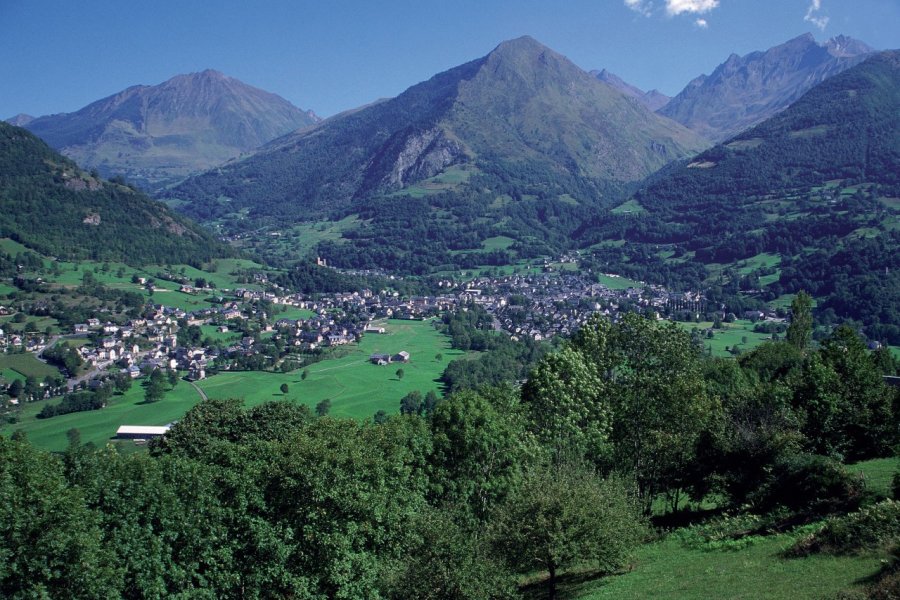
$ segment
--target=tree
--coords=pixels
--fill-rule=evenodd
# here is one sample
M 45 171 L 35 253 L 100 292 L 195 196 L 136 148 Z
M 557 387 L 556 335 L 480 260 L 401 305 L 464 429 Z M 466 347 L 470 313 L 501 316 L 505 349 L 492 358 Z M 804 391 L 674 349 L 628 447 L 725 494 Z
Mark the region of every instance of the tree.
M 689 336 L 675 322 L 664 325 L 629 312 L 613 325 L 599 315 L 592 317 L 573 339 L 573 346 L 590 364 L 602 383 L 595 388 L 583 388 L 586 394 L 598 388 L 597 404 L 602 404 L 609 413 L 611 461 L 607 466 L 634 476 L 645 511 L 649 512 L 652 500 L 660 492 L 669 490 L 677 493 L 682 487 L 696 450 L 696 444 L 708 421 L 718 411 L 716 402 L 706 393 L 701 367 L 701 355 Z
M 117 391 L 123 394 L 128 391 L 131 387 L 133 382 L 130 374 L 126 373 L 119 373 L 115 378 L 115 386 Z
M 787 342 L 800 350 L 805 350 L 808 345 L 812 335 L 813 323 L 811 308 L 812 304 L 812 299 L 806 292 L 801 290 L 797 294 L 791 302 L 791 321 L 786 333 L 786 338 Z
M 492 534 L 494 544 L 511 567 L 519 572 L 546 570 L 548 599 L 555 600 L 557 581 L 561 570 L 573 565 L 595 559 L 601 571 L 612 572 L 622 567 L 628 555 L 644 536 L 645 528 L 638 506 L 630 496 L 627 485 L 620 479 L 601 480 L 591 472 L 577 466 L 565 465 L 565 468 L 541 467 L 531 471 L 503 505 L 498 508 Z
M 174 389 L 177 385 L 179 381 L 178 375 L 176 371 L 171 370 L 167 372 L 167 380 L 169 384 L 170 388 Z
M 415 542 L 393 566 L 387 579 L 388 597 L 393 600 L 497 600 L 518 598 L 514 576 L 491 553 L 484 541 L 484 537 L 460 525 L 459 521 L 464 519 L 447 510 L 440 510 L 428 507 L 415 515 L 412 525 Z
M 403 378 L 405 373 L 403 368 L 398 368 L 395 374 L 397 378 L 402 380 Z
M 32 376 L 28 376 L 26 379 L 23 392 L 25 396 L 29 399 L 33 400 L 38 398 L 41 394 L 41 387 L 36 377 Z
M 421 392 L 417 391 L 412 391 L 402 398 L 400 402 L 400 413 L 407 415 L 418 415 L 422 413 L 423 409 L 423 398 Z
M 437 353 L 435 356 L 435 360 L 439 362 L 443 360 L 443 354 L 441 353 Z
M 166 391 L 165 384 L 166 379 L 161 370 L 155 369 L 151 374 L 145 389 L 145 403 L 153 403 L 162 399 Z
M 522 389 L 522 399 L 529 413 L 532 430 L 539 440 L 552 451 L 555 462 L 559 463 L 571 458 L 597 460 L 606 453 L 611 424 L 608 403 L 601 401 L 604 386 L 594 365 L 587 362 L 581 353 L 570 346 L 543 358 L 534 369 Z
M 503 501 L 520 480 L 522 471 L 534 449 L 527 441 L 526 424 L 516 392 L 510 388 L 486 388 L 478 392 L 466 391 L 455 394 L 438 405 L 431 417 L 433 451 L 429 460 L 430 486 L 429 495 L 434 505 L 454 505 L 479 522 L 485 521 L 498 503 Z
M 116 596 L 116 578 L 114 558 L 108 547 L 103 544 L 95 515 L 87 509 L 80 489 L 66 484 L 61 463 L 58 459 L 29 445 L 0 436 L 0 520 L 0 554 L 3 558 L 3 565 L 0 569 L 0 596 L 7 598 L 95 598 Z
M 441 400 L 437 393 L 433 390 L 429 390 L 426 394 L 423 403 L 423 412 L 427 414 L 431 414 L 435 409 Z
M 820 352 L 823 363 L 836 373 L 839 386 L 835 392 L 840 401 L 834 426 L 840 433 L 844 456 L 852 460 L 888 455 L 892 446 L 897 443 L 897 426 L 893 411 L 894 397 L 893 390 L 887 387 L 865 344 L 855 330 L 841 325 L 824 341 Z
M 13 398 L 17 398 L 17 399 L 21 397 L 24 389 L 24 385 L 20 379 L 14 379 L 12 383 L 7 387 L 7 393 Z
M 304 369 L 301 373 L 301 380 L 305 381 L 307 379 L 309 372 L 308 374 L 308 369 Z
M 329 414 L 332 405 L 331 400 L 326 398 L 318 403 L 315 408 L 315 412 L 318 417 L 323 417 Z
M 285 395 L 289 392 L 289 387 L 287 383 L 282 383 L 279 388 L 281 393 Z

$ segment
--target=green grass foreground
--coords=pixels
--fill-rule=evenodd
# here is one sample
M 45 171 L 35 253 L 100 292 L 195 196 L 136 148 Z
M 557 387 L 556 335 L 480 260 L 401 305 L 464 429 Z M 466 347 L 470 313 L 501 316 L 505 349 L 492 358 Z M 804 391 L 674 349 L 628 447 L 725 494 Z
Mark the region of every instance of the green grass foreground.
M 583 583 L 575 575 L 564 588 L 565 597 L 582 600 L 665 598 L 683 600 L 731 599 L 736 600 L 811 600 L 824 598 L 860 584 L 880 570 L 883 557 L 878 555 L 862 556 L 826 556 L 818 555 L 796 559 L 781 558 L 781 553 L 797 540 L 793 534 L 769 536 L 741 550 L 704 550 L 688 548 L 674 536 L 638 549 L 632 572 Z

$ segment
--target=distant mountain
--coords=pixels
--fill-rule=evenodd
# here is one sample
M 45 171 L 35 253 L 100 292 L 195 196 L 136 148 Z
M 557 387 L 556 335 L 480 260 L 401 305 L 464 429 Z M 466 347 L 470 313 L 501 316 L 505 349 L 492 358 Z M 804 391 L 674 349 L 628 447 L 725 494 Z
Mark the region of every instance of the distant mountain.
M 722 141 L 776 114 L 794 102 L 815 85 L 859 63 L 874 50 L 862 42 L 843 36 L 839 36 L 819 45 L 811 34 L 806 34 L 763 52 L 755 52 L 742 57 L 733 54 L 709 75 L 702 75 L 692 81 L 658 112 L 673 119 L 712 141 Z
M 673 121 L 659 117 L 611 86 L 605 85 L 563 57 L 528 36 L 503 43 L 486 56 L 437 75 L 389 99 L 332 118 L 312 128 L 281 137 L 251 156 L 190 179 L 170 192 L 172 196 L 189 202 L 182 209 L 198 218 L 219 218 L 228 214 L 283 223 L 310 218 L 332 209 L 342 210 L 354 202 L 398 192 L 447 171 L 463 172 L 460 183 L 486 192 L 489 204 L 498 196 L 573 196 L 568 202 L 595 202 L 642 178 L 672 160 L 689 155 L 704 147 L 706 142 Z
M 130 181 L 153 189 L 217 165 L 252 150 L 281 135 L 316 123 L 320 120 L 310 111 L 302 111 L 277 95 L 257 89 L 213 70 L 177 76 L 161 84 L 153 86 L 138 85 L 93 103 L 76 112 L 39 117 L 21 124 L 85 168 L 95 168 L 104 176 L 121 175 Z
M 20 127 L 24 126 L 35 119 L 35 117 L 23 113 L 19 114 L 6 120 L 6 122 L 12 125 Z
M 635 247 L 616 247 L 616 256 L 630 256 L 630 264 L 617 265 L 627 270 L 638 265 L 665 277 L 696 264 L 712 265 L 716 286 L 752 291 L 759 298 L 768 300 L 804 289 L 820 298 L 819 308 L 825 319 L 852 318 L 864 323 L 870 336 L 900 344 L 900 56 L 900 50 L 874 54 L 864 62 L 819 84 L 787 109 L 759 125 L 692 158 L 661 170 L 624 205 L 627 209 L 595 219 L 586 229 L 585 245 L 619 238 Z M 740 267 L 729 275 L 728 265 Z
M 590 74 L 595 76 L 599 80 L 608 84 L 628 95 L 642 102 L 651 111 L 657 111 L 667 104 L 671 98 L 654 89 L 646 92 L 626 82 L 616 75 L 604 69 L 591 71 Z
M 166 207 L 127 186 L 102 180 L 81 170 L 74 162 L 58 153 L 26 130 L 0 121 L 0 238 L 12 238 L 46 255 L 69 259 L 88 259 L 122 261 L 131 264 L 168 264 L 183 263 L 198 264 L 211 258 L 232 255 L 230 249 L 184 218 L 174 214 Z

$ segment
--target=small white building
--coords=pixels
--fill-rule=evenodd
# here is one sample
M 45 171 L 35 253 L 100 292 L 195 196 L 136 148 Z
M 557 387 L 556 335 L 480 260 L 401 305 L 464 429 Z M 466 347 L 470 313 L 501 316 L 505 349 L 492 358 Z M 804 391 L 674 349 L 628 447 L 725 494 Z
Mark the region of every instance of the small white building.
M 145 426 L 123 425 L 119 427 L 116 433 L 116 438 L 121 439 L 144 440 L 160 437 L 166 434 L 171 427 L 171 424 L 163 426 Z

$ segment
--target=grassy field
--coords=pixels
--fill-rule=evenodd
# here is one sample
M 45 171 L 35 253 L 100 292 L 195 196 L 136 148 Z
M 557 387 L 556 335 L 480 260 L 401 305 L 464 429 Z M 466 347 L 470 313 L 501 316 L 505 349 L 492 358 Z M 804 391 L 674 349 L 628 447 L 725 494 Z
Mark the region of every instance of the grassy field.
M 725 357 L 733 355 L 725 349 L 738 345 L 743 352 L 754 348 L 763 342 L 771 339 L 771 334 L 753 332 L 754 324 L 748 320 L 737 320 L 732 323 L 722 323 L 722 329 L 713 330 L 713 338 L 703 337 L 704 348 L 709 349 L 713 356 Z M 712 328 L 713 322 L 678 322 L 687 332 L 693 329 L 704 330 Z
M 182 381 L 159 402 L 151 404 L 144 404 L 144 389 L 137 380 L 132 387 L 126 394 L 114 396 L 107 407 L 100 410 L 75 413 L 44 419 L 37 419 L 36 414 L 48 403 L 54 404 L 59 402 L 59 398 L 32 403 L 24 406 L 19 423 L 3 425 L 0 431 L 6 436 L 17 430 L 23 430 L 33 445 L 52 451 L 64 450 L 67 444 L 66 431 L 76 427 L 81 433 L 82 441 L 102 445 L 111 439 L 120 425 L 164 425 L 178 419 L 190 408 L 200 400 L 200 395 L 189 383 Z
M 642 206 L 634 199 L 630 199 L 624 203 L 614 208 L 610 212 L 613 214 L 633 214 L 638 215 L 646 213 L 646 209 Z
M 563 578 L 560 597 L 581 600 L 662 598 L 680 600 L 731 599 L 754 600 L 758 598 L 796 600 L 830 598 L 839 592 L 854 588 L 879 570 L 887 556 L 885 551 L 879 550 L 863 555 L 839 556 L 815 555 L 803 558 L 783 558 L 782 552 L 793 545 L 805 533 L 795 532 L 754 538 L 746 545 L 723 549 L 699 548 L 686 544 L 677 532 L 638 549 L 628 573 L 598 578 L 591 571 L 580 572 L 576 570 Z M 900 459 L 895 457 L 867 461 L 847 466 L 850 470 L 865 474 L 867 488 L 884 495 L 889 492 L 891 478 L 900 464 Z M 535 584 L 525 596 L 532 600 L 543 598 L 540 584 Z
M 48 376 L 53 377 L 60 375 L 59 370 L 36 359 L 32 353 L 24 353 L 22 354 L 0 354 L 0 371 L 12 370 L 18 373 L 25 377 L 33 376 L 40 380 Z
M 307 380 L 301 379 L 301 370 L 285 374 L 254 372 L 223 373 L 197 383 L 212 398 L 240 397 L 250 406 L 270 400 L 288 399 L 313 407 L 325 398 L 332 401 L 331 414 L 339 417 L 368 418 L 380 409 L 393 414 L 398 411 L 400 398 L 415 389 L 424 393 L 441 388 L 437 379 L 450 361 L 462 355 L 460 351 L 450 349 L 448 338 L 435 330 L 430 322 L 391 320 L 387 322 L 387 334 L 366 334 L 358 346 L 349 346 L 347 355 L 340 358 L 330 359 L 309 366 Z M 402 350 L 410 352 L 411 362 L 378 367 L 367 360 L 371 353 L 395 353 Z M 285 396 L 278 390 L 283 382 L 290 387 Z M 404 376 L 401 380 L 395 375 L 398 368 L 404 369 Z M 441 361 L 434 358 L 441 353 Z
M 219 332 L 217 326 L 211 325 L 204 325 L 200 326 L 203 338 L 209 337 L 210 339 L 227 343 L 233 342 L 241 339 L 242 335 L 240 332 L 231 331 L 225 332 Z
M 379 410 L 397 413 L 401 397 L 412 391 L 441 390 L 437 379 L 450 361 L 462 355 L 460 351 L 449 349 L 449 338 L 435 330 L 430 322 L 391 320 L 386 323 L 387 334 L 367 334 L 360 344 L 347 347 L 345 356 L 320 362 L 308 367 L 308 377 L 303 381 L 300 370 L 291 373 L 243 372 L 219 374 L 197 383 L 211 398 L 243 398 L 249 407 L 272 399 L 300 402 L 312 407 L 325 398 L 332 400 L 331 415 L 363 419 L 370 418 Z M 18 429 L 22 429 L 36 446 L 55 451 L 64 449 L 67 443 L 66 432 L 73 427 L 80 430 L 84 442 L 107 443 L 120 425 L 163 425 L 178 419 L 202 398 L 189 382 L 182 381 L 155 404 L 143 404 L 144 388 L 137 383 L 123 396 L 115 396 L 108 407 L 101 410 L 77 413 L 41 420 L 35 416 L 45 404 L 59 402 L 59 398 L 30 404 L 22 410 L 19 423 L 0 426 L 0 434 L 8 435 Z M 410 352 L 411 362 L 380 367 L 368 362 L 369 354 L 381 352 L 395 354 L 402 350 Z M 13 367 L 0 362 L 0 373 L 14 375 Z M 0 358 L 26 356 L 42 367 L 46 366 L 27 355 L 5 355 Z M 279 388 L 285 382 L 289 387 L 288 394 L 282 394 Z M 395 374 L 399 367 L 405 371 L 402 380 Z M 441 361 L 434 358 L 441 353 Z
M 22 380 L 24 384 L 25 377 L 20 373 L 14 370 L 8 368 L 0 369 L 0 385 L 7 385 L 16 379 Z
M 515 240 L 506 236 L 497 236 L 493 237 L 487 238 L 482 242 L 483 249 L 489 251 L 501 249 L 507 249 L 515 243 Z
M 852 472 L 862 473 L 865 479 L 867 489 L 883 495 L 890 496 L 891 490 L 892 479 L 894 475 L 900 467 L 900 458 L 896 457 L 888 457 L 890 458 L 874 459 L 848 466 L 848 469 Z
M 642 283 L 620 276 L 612 276 L 604 274 L 598 274 L 597 279 L 599 283 L 613 290 L 621 290 L 634 287 L 639 288 L 643 287 Z
M 876 573 L 881 566 L 881 556 L 814 556 L 798 559 L 784 559 L 779 554 L 797 540 L 793 534 L 771 536 L 741 550 L 704 550 L 685 547 L 681 541 L 673 536 L 641 548 L 636 554 L 633 570 L 628 573 L 583 583 L 575 581 L 564 587 L 564 597 L 584 600 L 661 598 L 683 600 L 731 599 L 754 600 L 764 598 L 768 600 L 815 600 L 828 597 L 856 585 L 863 579 Z
M 311 310 L 298 308 L 291 306 L 279 306 L 275 309 L 281 309 L 280 312 L 274 312 L 274 314 L 270 317 L 275 320 L 285 319 L 298 320 L 302 319 L 305 320 L 309 319 L 316 314 Z

